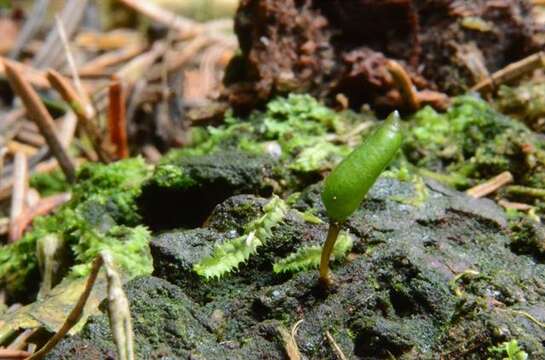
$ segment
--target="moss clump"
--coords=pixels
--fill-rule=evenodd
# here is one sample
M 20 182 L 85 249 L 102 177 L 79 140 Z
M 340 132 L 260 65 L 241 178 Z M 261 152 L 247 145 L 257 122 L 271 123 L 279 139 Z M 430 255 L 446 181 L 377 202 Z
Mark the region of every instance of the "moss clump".
M 492 177 L 503 171 L 510 171 L 515 177 L 516 182 L 531 186 L 545 185 L 545 178 L 539 175 L 545 168 L 545 142 L 523 124 L 496 111 L 485 101 L 473 96 L 463 96 L 455 99 L 451 108 L 442 115 L 428 106 L 415 114 L 409 123 L 404 150 L 407 159 L 416 166 L 451 176 L 468 179 L 469 183 Z
M 25 289 L 26 283 L 37 268 L 36 245 L 37 240 L 49 234 L 53 233 L 63 238 L 70 248 L 73 262 L 72 275 L 82 276 L 87 273 L 89 262 L 104 248 L 110 249 L 118 263 L 129 276 L 150 273 L 152 269 L 148 246 L 150 235 L 146 229 L 137 225 L 141 219 L 136 210 L 135 198 L 140 194 L 142 182 L 150 175 L 150 170 L 141 158 L 136 158 L 118 162 L 110 165 L 88 164 L 81 168 L 78 174 L 78 182 L 72 189 L 72 199 L 54 214 L 49 216 L 36 218 L 33 223 L 33 228 L 17 243 L 0 248 L 0 287 L 6 288 L 11 295 Z
M 498 93 L 497 105 L 500 110 L 526 122 L 532 128 L 537 131 L 543 131 L 545 128 L 545 84 L 538 82 L 527 82 L 516 87 L 501 86 Z
M 37 173 L 31 176 L 29 182 L 31 187 L 35 189 L 39 192 L 41 196 L 47 196 L 67 191 L 69 190 L 70 186 L 61 170 L 57 169 L 53 171 L 48 173 Z
M 203 259 L 194 265 L 194 271 L 205 279 L 218 278 L 238 268 L 241 263 L 248 260 L 250 256 L 255 254 L 258 248 L 266 243 L 272 236 L 272 228 L 280 223 L 286 215 L 288 208 L 285 202 L 277 197 L 273 197 L 272 200 L 263 207 L 264 214 L 258 218 L 248 223 L 244 228 L 244 235 L 227 241 L 216 247 L 211 255 Z
M 341 137 L 352 128 L 354 122 L 361 119 L 347 113 L 337 113 L 323 105 L 309 95 L 297 95 L 293 94 L 285 98 L 278 98 L 268 103 L 265 111 L 252 113 L 247 119 L 241 119 L 234 117 L 232 113 L 227 114 L 223 125 L 216 128 L 198 129 L 193 131 L 193 147 L 186 149 L 176 150 L 168 154 L 162 159 L 161 164 L 168 164 L 176 161 L 181 157 L 208 154 L 227 149 L 234 149 L 253 154 L 268 154 L 288 165 L 292 171 L 302 173 L 310 173 L 330 169 L 350 151 L 350 147 L 340 141 L 333 141 Z
M 273 271 L 276 273 L 290 273 L 319 268 L 322 250 L 322 246 L 317 245 L 315 246 L 310 246 L 302 247 L 287 257 L 276 262 L 273 266 Z M 332 259 L 336 261 L 344 258 L 351 249 L 353 244 L 353 240 L 348 233 L 344 232 L 339 234 L 331 255 Z

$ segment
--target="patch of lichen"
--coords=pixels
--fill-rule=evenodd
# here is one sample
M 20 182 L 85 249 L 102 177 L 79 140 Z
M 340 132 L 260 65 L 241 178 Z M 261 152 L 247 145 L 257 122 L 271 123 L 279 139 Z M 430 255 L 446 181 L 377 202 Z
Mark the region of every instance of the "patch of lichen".
M 496 111 L 486 102 L 474 96 L 467 95 L 456 98 L 446 113 L 441 114 L 429 107 L 420 110 L 410 120 L 404 146 L 404 152 L 408 160 L 416 166 L 441 173 L 466 178 L 471 181 L 476 182 L 487 179 L 504 171 L 510 171 L 514 176 L 517 183 L 530 186 L 541 186 L 545 185 L 543 176 L 539 176 L 545 168 L 545 141 L 521 123 Z
M 73 260 L 72 275 L 79 276 L 85 275 L 89 269 L 88 265 L 101 249 L 109 249 L 120 266 L 130 276 L 149 274 L 152 270 L 152 264 L 147 243 L 151 236 L 145 227 L 137 226 L 141 219 L 136 211 L 135 199 L 140 193 L 140 187 L 150 174 L 150 169 L 141 158 L 135 158 L 108 165 L 95 164 L 84 165 L 78 172 L 78 181 L 72 188 L 72 199 L 52 215 L 35 219 L 31 230 L 17 243 L 0 248 L 0 285 L 12 295 L 24 289 L 32 274 L 36 273 L 37 264 L 36 249 L 37 240 L 53 232 L 63 238 L 70 248 Z

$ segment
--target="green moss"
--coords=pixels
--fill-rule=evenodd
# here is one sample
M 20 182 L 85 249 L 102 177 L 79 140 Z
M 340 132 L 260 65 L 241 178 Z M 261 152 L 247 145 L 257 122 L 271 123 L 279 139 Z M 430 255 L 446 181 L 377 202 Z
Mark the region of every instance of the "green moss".
M 414 115 L 408 124 L 406 141 L 404 145 L 404 152 L 408 160 L 416 166 L 440 173 L 445 173 L 456 178 L 465 178 L 469 180 L 484 180 L 496 175 L 503 171 L 509 171 L 517 176 L 517 180 L 524 184 L 535 181 L 535 176 L 541 173 L 545 167 L 544 157 L 545 142 L 524 125 L 495 111 L 489 104 L 479 98 L 468 95 L 456 98 L 448 112 L 441 114 L 428 107 L 421 110 Z M 532 155 L 527 150 L 528 146 L 535 150 Z
M 73 275 L 85 275 L 88 263 L 94 258 L 100 249 L 107 248 L 111 250 L 121 266 L 130 275 L 151 273 L 151 260 L 147 246 L 150 236 L 143 227 L 135 227 L 140 221 L 140 217 L 136 211 L 136 198 L 140 193 L 141 186 L 151 171 L 141 158 L 135 158 L 114 163 L 109 165 L 89 164 L 82 167 L 78 173 L 78 182 L 72 187 L 72 199 L 52 215 L 35 219 L 31 230 L 17 243 L 0 248 L 0 285 L 12 293 L 22 290 L 29 277 L 37 268 L 36 247 L 37 240 L 53 232 L 63 238 L 70 247 L 74 260 Z
M 278 197 L 275 197 L 263 207 L 264 214 L 258 218 L 248 223 L 244 228 L 244 234 L 234 239 L 227 241 L 216 247 L 211 255 L 203 259 L 194 265 L 194 271 L 201 276 L 207 279 L 214 278 L 218 278 L 238 268 L 241 263 L 248 260 L 250 256 L 257 252 L 257 248 L 265 244 L 272 237 L 272 228 L 278 224 L 284 217 L 288 209 L 286 203 Z
M 285 98 L 278 98 L 268 103 L 265 111 L 252 113 L 247 119 L 238 119 L 228 112 L 222 126 L 194 129 L 192 133 L 193 143 L 191 148 L 172 151 L 162 159 L 161 164 L 167 164 L 176 163 L 180 157 L 208 154 L 227 149 L 237 149 L 252 154 L 269 154 L 279 159 L 293 172 L 308 173 L 317 172 L 330 169 L 350 151 L 350 147 L 340 142 L 332 142 L 333 138 L 341 136 L 352 127 L 354 122 L 363 120 L 350 114 L 337 113 L 323 105 L 309 95 L 297 95 L 293 94 Z M 174 181 L 174 174 L 166 172 L 165 181 Z
M 318 245 L 314 246 L 309 246 L 301 248 L 287 257 L 276 262 L 273 267 L 274 273 L 296 272 L 318 268 L 320 261 L 322 251 L 322 247 Z M 353 241 L 349 234 L 345 232 L 341 232 L 338 237 L 332 253 L 332 259 L 337 261 L 344 258 L 351 249 L 352 247 Z
M 160 164 L 156 169 L 154 175 L 154 180 L 156 184 L 162 187 L 173 188 L 184 188 L 196 185 L 195 181 L 190 177 L 186 175 L 181 167 L 170 164 Z
M 70 187 L 64 176 L 64 175 L 60 169 L 57 169 L 53 171 L 48 173 L 37 173 L 31 176 L 29 182 L 30 186 L 35 189 L 39 192 L 41 196 L 47 196 L 59 193 L 68 191 Z
M 528 354 L 520 348 L 516 339 L 515 340 L 507 341 L 496 347 L 492 347 L 488 349 L 489 353 L 493 355 L 492 359 L 515 360 L 524 360 L 528 359 Z
M 545 116 L 545 85 L 541 82 L 526 82 L 516 87 L 501 86 L 498 92 L 498 98 L 496 103 L 500 110 L 525 121 L 528 125 L 537 130 L 543 130 L 543 125 L 538 121 Z

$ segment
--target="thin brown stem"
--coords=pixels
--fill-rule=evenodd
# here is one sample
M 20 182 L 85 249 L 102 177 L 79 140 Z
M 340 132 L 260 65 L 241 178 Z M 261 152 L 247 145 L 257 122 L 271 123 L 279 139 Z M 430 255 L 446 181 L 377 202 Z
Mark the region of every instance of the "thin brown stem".
M 321 274 L 319 278 L 321 283 L 327 286 L 331 285 L 332 281 L 329 272 L 329 265 L 330 257 L 332 252 L 339 233 L 341 229 L 341 224 L 332 221 L 331 223 L 330 221 L 327 237 L 322 249 L 320 265 L 319 273 Z
M 75 89 L 67 79 L 55 70 L 50 69 L 47 75 L 48 79 L 53 87 L 57 90 L 63 99 L 67 102 L 74 112 L 86 133 L 89 137 L 96 152 L 102 162 L 107 163 L 112 160 L 110 154 L 102 147 L 100 130 L 93 121 L 92 116 L 92 111 L 89 110 L 90 105 L 81 100 Z
M 54 123 L 52 118 L 45 106 L 34 89 L 30 86 L 29 82 L 25 79 L 17 68 L 9 61 L 4 61 L 4 66 L 6 71 L 6 75 L 11 86 L 15 92 L 22 100 L 27 110 L 27 116 L 36 123 L 49 146 L 52 153 L 58 161 L 60 166 L 68 181 L 72 183 L 76 181 L 76 174 L 75 167 L 67 152 L 56 133 Z
M 394 79 L 395 82 L 398 87 L 400 93 L 406 104 L 411 110 L 415 111 L 420 108 L 420 101 L 411 79 L 405 68 L 395 61 L 389 60 L 387 66 L 388 70 Z
M 510 64 L 503 68 L 497 71 L 488 78 L 478 83 L 471 88 L 471 90 L 483 93 L 494 91 L 499 85 L 512 81 L 539 68 L 545 67 L 545 52 L 541 51 L 521 60 Z
M 68 332 L 78 321 L 83 311 L 85 305 L 88 299 L 101 267 L 103 263 L 102 256 L 97 256 L 92 264 L 91 272 L 86 282 L 84 290 L 77 303 L 68 316 L 64 323 L 55 335 L 38 351 L 28 358 L 28 360 L 34 360 L 43 359 L 53 348 Z

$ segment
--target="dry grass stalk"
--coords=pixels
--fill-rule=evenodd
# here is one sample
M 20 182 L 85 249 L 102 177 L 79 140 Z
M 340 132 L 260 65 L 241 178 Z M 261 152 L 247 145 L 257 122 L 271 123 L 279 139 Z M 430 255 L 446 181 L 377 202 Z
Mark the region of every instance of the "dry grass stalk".
M 109 98 L 108 119 L 110 138 L 111 143 L 115 145 L 117 157 L 121 159 L 127 158 L 129 154 L 127 137 L 125 107 L 125 97 L 123 87 L 120 81 L 115 80 L 109 87 Z
M 47 76 L 51 84 L 59 93 L 63 99 L 67 102 L 74 112 L 86 133 L 90 139 L 94 149 L 102 162 L 106 163 L 112 161 L 110 154 L 102 147 L 102 143 L 100 131 L 92 119 L 92 113 L 89 109 L 89 105 L 82 102 L 75 89 L 71 85 L 68 79 L 65 78 L 55 70 L 50 69 Z
M 7 77 L 10 84 L 13 89 L 22 100 L 27 110 L 28 117 L 37 124 L 51 151 L 58 161 L 63 172 L 69 182 L 73 183 L 76 178 L 75 167 L 66 150 L 62 144 L 56 133 L 54 122 L 49 113 L 36 92 L 30 85 L 26 79 L 24 79 L 19 70 L 9 61 L 4 61 Z
M 12 65 L 16 67 L 32 85 L 38 88 L 42 89 L 46 89 L 50 87 L 46 77 L 44 73 L 31 67 L 21 63 L 16 62 L 12 62 Z M 0 56 L 0 76 L 7 76 L 6 73 L 5 64 L 8 60 L 5 58 Z
M 9 242 L 15 242 L 20 238 L 15 236 L 17 235 L 15 231 L 17 220 L 22 213 L 23 213 L 26 194 L 28 187 L 28 166 L 26 154 L 19 152 L 15 154 L 14 163 L 15 168 L 10 214 L 10 231 L 8 239 Z
M 545 67 L 545 52 L 541 51 L 521 60 L 510 64 L 490 76 L 489 78 L 482 81 L 473 86 L 471 90 L 483 93 L 494 91 L 499 85 L 512 81 L 539 68 Z
M 503 199 L 498 200 L 498 204 L 506 209 L 512 209 L 522 211 L 528 211 L 534 208 L 534 207 L 528 204 L 517 202 L 513 202 Z
M 282 340 L 286 354 L 289 360 L 301 360 L 301 355 L 294 337 L 290 335 L 292 334 L 282 325 L 277 326 L 277 330 Z
M 337 343 L 333 337 L 329 332 L 327 330 L 325 334 L 328 341 L 332 347 L 338 359 L 343 360 L 348 360 L 348 359 L 344 354 L 342 350 Z
M 62 193 L 47 197 L 42 199 L 35 205 L 22 211 L 18 217 L 13 222 L 10 231 L 10 240 L 13 236 L 13 242 L 21 238 L 26 228 L 32 223 L 33 219 L 39 216 L 47 215 L 60 206 L 70 200 L 71 197 L 69 193 Z
M 115 268 L 111 254 L 104 250 L 101 254 L 106 270 L 106 275 L 108 283 L 108 309 L 110 322 L 110 326 L 117 349 L 119 360 L 135 360 L 134 349 L 134 338 L 130 311 L 129 302 L 123 288 L 123 284 L 120 276 Z
M 169 11 L 164 9 L 149 1 L 127 0 L 120 0 L 120 2 L 145 16 L 178 32 L 185 36 L 192 36 L 202 31 L 202 25 L 193 20 L 177 15 Z
M 144 50 L 144 46 L 128 46 L 128 47 L 115 51 L 106 53 L 97 57 L 80 67 L 79 71 L 80 75 L 84 76 L 91 75 L 102 75 L 106 68 L 129 60 L 139 54 Z
M 466 190 L 466 194 L 474 198 L 478 198 L 486 196 L 496 191 L 506 185 L 514 181 L 513 175 L 509 171 L 505 171 L 483 183 Z
M 63 339 L 70 329 L 77 323 L 83 312 L 84 307 L 88 299 L 101 267 L 103 263 L 102 256 L 97 256 L 93 262 L 90 274 L 85 285 L 84 291 L 82 293 L 76 304 L 61 327 L 53 337 L 39 350 L 30 356 L 27 360 L 34 360 L 43 359 L 53 348 L 59 341 Z

